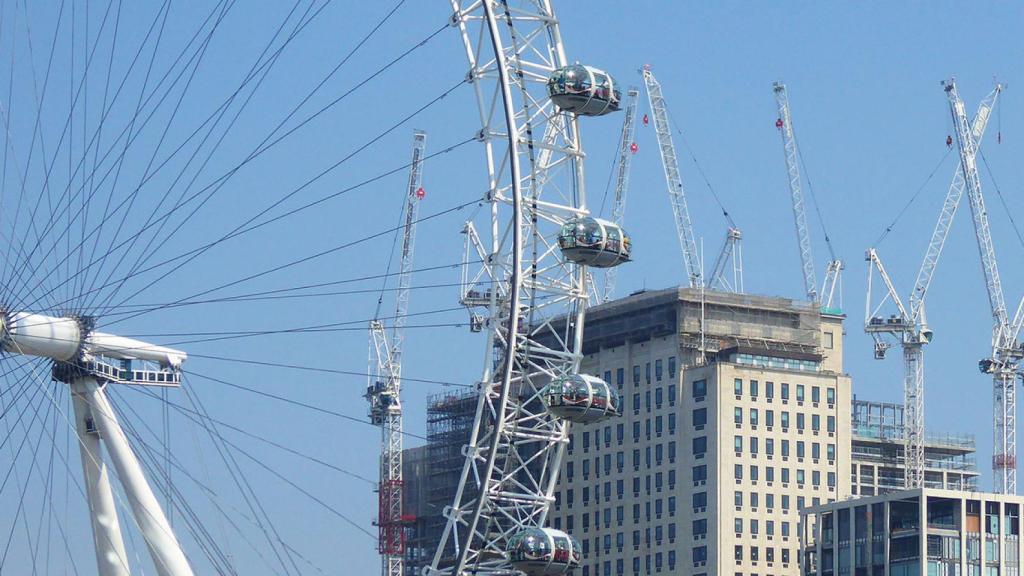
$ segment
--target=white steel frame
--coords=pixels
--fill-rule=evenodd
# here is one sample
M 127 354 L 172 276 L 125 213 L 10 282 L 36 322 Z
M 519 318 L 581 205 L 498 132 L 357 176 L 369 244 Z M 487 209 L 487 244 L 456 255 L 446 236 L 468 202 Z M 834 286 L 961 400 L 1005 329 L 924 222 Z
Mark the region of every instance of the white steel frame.
M 993 321 L 992 336 L 992 356 L 981 364 L 984 370 L 993 375 L 993 402 L 994 438 L 992 467 L 996 493 L 1016 494 L 1016 394 L 1015 387 L 1022 351 L 1016 339 L 1015 325 L 1018 319 L 1010 320 L 1005 301 L 981 186 L 977 163 L 978 141 L 974 138 L 972 127 L 967 117 L 965 106 L 958 93 L 954 79 L 943 83 L 950 107 L 973 223 Z
M 883 358 L 890 344 L 882 338 L 886 335 L 894 338 L 902 345 L 904 360 L 904 436 L 907 471 L 904 484 L 909 488 L 920 487 L 924 481 L 924 346 L 931 341 L 931 333 L 926 319 L 925 300 L 966 185 L 962 166 L 958 164 L 916 278 L 914 287 L 905 306 L 898 294 L 875 249 L 869 249 L 866 259 L 869 263 L 868 282 L 865 315 L 865 331 L 873 336 L 876 357 Z M 1003 87 L 998 85 L 981 101 L 971 126 L 971 137 L 980 146 L 992 110 Z M 883 318 L 883 324 L 872 324 L 871 318 L 881 318 L 880 311 L 890 299 L 898 309 L 895 323 Z M 876 274 L 881 278 L 886 288 L 881 299 L 875 304 L 872 294 L 872 279 Z
M 612 221 L 621 227 L 623 226 L 632 157 L 635 153 L 633 148 L 636 144 L 636 115 L 639 90 L 634 87 L 630 87 L 627 92 L 620 143 L 615 183 L 615 193 L 612 214 Z M 610 267 L 605 272 L 605 279 L 601 301 L 606 302 L 612 299 L 616 287 L 617 267 Z
M 446 509 L 447 524 L 427 574 L 516 574 L 506 558 L 507 539 L 526 528 L 544 526 L 568 437 L 568 424 L 545 411 L 538 392 L 553 378 L 577 372 L 581 358 L 583 320 L 588 297 L 586 270 L 563 259 L 556 243 L 557 229 L 569 218 L 587 215 L 582 152 L 575 117 L 557 110 L 547 96 L 545 84 L 552 71 L 568 64 L 550 0 L 532 0 L 511 5 L 501 0 L 452 0 L 453 24 L 461 34 L 478 105 L 488 181 L 488 212 L 477 227 L 486 253 L 481 284 L 490 282 L 486 324 L 488 334 L 474 427 L 465 450 L 466 460 L 452 506 Z
M 381 437 L 378 494 L 378 551 L 381 556 L 382 576 L 400 576 L 404 575 L 403 478 L 402 468 L 403 430 L 403 418 L 401 398 L 402 355 L 410 294 L 411 276 L 422 185 L 422 161 L 425 151 L 426 133 L 415 130 L 404 214 L 405 218 L 396 295 L 396 309 L 389 339 L 384 326 L 378 318 L 370 322 L 370 380 L 366 396 L 370 403 L 370 417 L 372 423 L 381 427 Z

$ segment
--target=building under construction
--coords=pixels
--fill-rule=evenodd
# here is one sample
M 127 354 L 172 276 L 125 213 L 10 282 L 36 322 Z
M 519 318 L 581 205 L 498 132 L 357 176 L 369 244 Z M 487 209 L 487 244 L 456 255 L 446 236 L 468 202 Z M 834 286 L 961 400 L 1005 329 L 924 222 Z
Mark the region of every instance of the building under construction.
M 905 437 L 904 408 L 903 404 L 866 401 L 854 397 L 852 404 L 852 424 L 851 457 L 852 461 L 851 494 L 855 496 L 869 496 L 902 490 L 905 486 L 906 464 L 904 456 Z M 975 457 L 975 440 L 973 435 L 960 435 L 949 433 L 927 433 L 924 438 L 925 454 L 924 488 L 973 491 L 977 489 L 978 473 Z
M 453 501 L 465 460 L 462 449 L 468 442 L 474 421 L 477 399 L 475 391 L 441 393 L 428 398 L 427 421 L 427 445 L 404 450 L 403 473 L 405 480 L 405 512 L 416 517 L 408 528 L 406 544 L 406 574 L 418 574 L 420 569 L 430 563 L 446 523 L 443 512 Z

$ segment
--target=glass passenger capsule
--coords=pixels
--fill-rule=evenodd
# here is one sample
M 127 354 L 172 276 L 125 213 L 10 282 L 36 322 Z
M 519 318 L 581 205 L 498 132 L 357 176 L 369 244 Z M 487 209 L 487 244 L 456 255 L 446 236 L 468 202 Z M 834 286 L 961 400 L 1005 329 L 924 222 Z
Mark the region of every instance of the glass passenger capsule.
M 551 74 L 547 83 L 548 94 L 553 102 L 562 110 L 584 116 L 599 116 L 620 110 L 621 94 L 612 77 L 604 71 L 577 63 L 557 69 Z
M 619 395 L 607 382 L 595 376 L 584 374 L 572 374 L 572 375 L 556 378 L 541 391 L 541 396 L 549 412 L 557 416 L 575 423 L 590 423 L 621 415 L 621 403 Z
M 571 218 L 563 224 L 558 236 L 558 244 L 564 257 L 572 262 L 600 268 L 612 267 L 628 261 L 631 253 L 631 240 L 625 231 L 614 223 L 591 217 Z
M 510 538 L 507 547 L 510 562 L 512 566 L 530 576 L 547 576 L 568 574 L 580 565 L 582 555 L 580 546 L 576 539 L 561 531 L 549 528 L 526 528 Z

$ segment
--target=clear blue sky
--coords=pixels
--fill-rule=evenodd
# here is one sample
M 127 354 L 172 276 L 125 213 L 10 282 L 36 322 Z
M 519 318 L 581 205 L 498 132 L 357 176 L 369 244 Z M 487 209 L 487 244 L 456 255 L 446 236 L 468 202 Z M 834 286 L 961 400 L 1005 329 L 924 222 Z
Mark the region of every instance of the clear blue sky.
M 858 397 L 900 401 L 902 365 L 897 350 L 883 363 L 872 359 L 870 340 L 862 332 L 866 268 L 862 256 L 923 184 L 921 193 L 878 248 L 902 293 L 909 290 L 956 163 L 944 144 L 951 125 L 940 81 L 954 74 L 971 111 L 997 75 L 1008 86 L 983 148 L 995 179 L 982 174 L 1009 306 L 1024 292 L 1023 247 L 1007 215 L 1020 216 L 1024 138 L 1024 41 L 1018 31 L 1024 8 L 1014 3 L 695 3 L 643 1 L 557 2 L 568 58 L 607 69 L 623 84 L 639 83 L 638 67 L 651 63 L 686 142 L 676 139 L 692 216 L 712 261 L 726 226 L 693 160 L 693 156 L 744 233 L 746 288 L 753 293 L 799 297 L 802 284 L 771 84 L 786 81 L 808 176 L 838 256 L 846 260 L 842 304 L 847 313 L 846 364 Z M 197 305 L 152 313 L 103 327 L 188 349 L 189 382 L 213 417 L 365 477 L 375 478 L 378 429 L 213 382 L 209 376 L 365 420 L 364 378 L 214 360 L 214 356 L 365 373 L 367 319 L 373 317 L 379 280 L 319 288 L 366 293 Z M 428 153 L 462 142 L 478 129 L 476 106 L 466 85 L 370 145 L 373 138 L 464 78 L 467 65 L 457 33 L 446 30 L 236 173 L 149 261 L 159 262 L 221 237 L 355 150 L 361 151 L 270 211 L 264 220 L 407 163 L 412 128 L 428 131 Z M 396 226 L 406 174 L 400 172 L 218 245 L 186 265 L 160 269 L 128 282 L 120 299 L 158 279 L 128 304 L 169 303 Z M 930 430 L 976 434 L 984 487 L 989 487 L 991 384 L 975 367 L 989 349 L 990 316 L 966 203 L 956 222 L 928 302 L 929 322 L 937 335 L 927 354 L 927 422 Z M 197 190 L 238 164 L 384 14 L 392 2 L 335 2 L 328 5 L 282 54 L 196 180 Z M 236 4 L 225 16 L 176 112 L 173 105 L 183 83 L 130 150 L 114 198 L 123 198 L 144 173 L 151 154 L 164 157 L 231 94 L 290 8 L 290 3 L 256 2 Z M 327 573 L 373 574 L 379 562 L 371 539 L 243 455 L 235 455 L 282 538 Z M 635 261 L 619 271 L 619 292 L 681 283 L 683 270 L 651 127 L 640 130 L 625 223 L 635 241 Z M 86 52 L 82 38 L 95 38 L 106 3 L 95 3 L 77 7 L 74 64 L 70 34 L 61 34 L 41 123 L 47 156 L 64 149 L 51 182 L 68 185 L 67 157 L 81 158 L 84 132 L 95 130 L 104 93 L 109 27 L 100 46 L 103 65 L 91 70 L 69 144 L 58 145 Z M 28 4 L 33 58 L 29 60 L 25 7 L 5 6 L 0 13 L 0 85 L 12 84 L 12 97 L 0 96 L 10 114 L 12 155 L 25 164 L 35 117 L 32 66 L 40 84 L 57 9 Z M 445 24 L 450 12 L 447 1 L 410 1 L 287 123 L 294 125 Z M 368 531 L 377 501 L 369 483 L 296 457 L 225 428 L 225 437 Z M 462 327 L 410 328 L 404 369 L 407 377 L 471 384 L 481 370 L 483 339 Z M 387 265 L 391 234 L 208 294 L 211 298 L 382 274 Z M 478 198 L 486 187 L 482 149 L 472 142 L 426 163 L 423 216 Z M 250 513 L 209 439 L 179 415 L 172 422 L 172 447 L 190 474 L 216 488 L 218 504 Z M 601 205 L 621 120 L 618 115 L 583 122 L 591 206 Z M 278 573 L 257 557 L 182 471 L 175 471 L 175 481 L 214 534 L 222 535 L 242 574 Z M 417 268 L 458 263 L 465 210 L 424 222 L 419 229 Z M 153 70 L 166 71 L 211 7 L 199 2 L 172 6 Z M 465 322 L 457 304 L 454 286 L 414 290 L 411 326 Z M 124 74 L 158 7 L 157 3 L 125 3 L 113 70 Z M 174 182 L 185 161 L 178 158 L 145 185 L 124 230 L 143 224 L 169 187 L 176 197 L 199 166 Z M 72 484 L 67 529 L 80 574 L 93 573 L 87 524 Z M 344 330 L 199 342 L 178 333 L 272 330 L 349 321 Z M 405 384 L 406 428 L 412 435 L 424 433 L 425 397 L 444 388 L 411 380 Z M 8 170 L 3 193 L 3 237 L 31 235 L 23 218 L 11 234 L 19 177 Z M 157 405 L 139 392 L 120 391 L 120 402 L 140 412 L 126 419 L 161 430 Z M 119 131 L 127 123 L 145 79 L 136 69 L 108 123 Z M 10 565 L 19 574 L 32 564 L 20 518 Z M 37 157 L 27 169 L 26 198 L 37 199 L 46 177 Z M 458 283 L 457 269 L 417 274 L 416 286 Z M 827 256 L 820 221 L 812 214 L 819 275 Z M 18 489 L 0 492 L 7 511 L 17 509 Z M 28 525 L 35 529 L 43 501 L 37 489 Z M 234 512 L 251 541 L 261 543 L 258 529 Z M 90 218 L 100 219 L 107 192 L 102 187 Z M 0 542 L 15 517 L 0 514 Z M 29 464 L 21 455 L 19 485 L 25 484 Z M 78 474 L 74 444 L 69 469 Z M 174 115 L 164 144 L 160 131 Z M 58 458 L 53 473 L 68 475 Z M 316 572 L 297 558 L 301 573 Z M 187 406 L 180 391 L 170 397 Z

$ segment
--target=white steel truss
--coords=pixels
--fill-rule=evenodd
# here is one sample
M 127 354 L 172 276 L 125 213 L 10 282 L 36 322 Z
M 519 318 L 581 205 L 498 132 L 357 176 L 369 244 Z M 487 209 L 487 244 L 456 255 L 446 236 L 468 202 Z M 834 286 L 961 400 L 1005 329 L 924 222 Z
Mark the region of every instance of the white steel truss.
M 730 292 L 743 293 L 744 289 L 743 282 L 742 234 L 739 229 L 731 227 L 727 229 L 722 248 L 714 264 L 708 285 L 712 288 Z
M 704 281 L 701 275 L 700 264 L 694 231 L 685 194 L 672 135 L 670 120 L 660 84 L 651 71 L 649 66 L 645 65 L 641 72 L 643 77 L 654 124 L 679 242 L 682 252 L 684 267 L 688 277 L 688 284 L 690 288 L 702 286 Z
M 636 115 L 638 100 L 638 89 L 631 87 L 627 92 L 623 123 L 621 135 L 615 182 L 615 193 L 612 214 L 612 221 L 621 227 L 624 223 L 624 218 L 629 182 L 631 160 L 637 149 L 636 138 Z M 606 302 L 613 298 L 616 284 L 617 267 L 610 267 L 605 272 L 605 279 L 601 301 Z
M 958 93 L 955 79 L 943 83 L 950 107 L 975 233 L 993 321 L 992 336 L 992 355 L 979 364 L 983 372 L 993 375 L 993 398 L 994 442 L 992 466 L 996 493 L 1016 493 L 1016 431 L 1015 384 L 1022 354 L 1021 348 L 1014 335 L 1015 331 L 1006 306 L 977 166 L 978 143 L 972 135 L 972 127 L 967 117 L 965 106 Z
M 419 206 L 424 194 L 422 186 L 422 161 L 425 149 L 426 133 L 416 130 L 413 140 L 413 150 L 407 189 L 407 199 L 404 209 L 404 221 L 396 297 L 396 307 L 390 339 L 382 322 L 376 319 L 370 322 L 370 380 L 366 395 L 370 405 L 370 422 L 381 427 L 382 436 L 378 490 L 378 551 L 382 558 L 382 576 L 404 576 L 405 530 L 403 512 L 402 437 L 403 427 L 401 397 L 402 356 L 409 301 L 412 269 Z
M 952 223 L 965 188 L 965 181 L 962 166 L 958 164 L 916 278 L 914 287 L 907 300 L 907 306 L 900 298 L 875 249 L 869 249 L 866 259 L 869 263 L 868 290 L 865 315 L 865 331 L 873 336 L 876 358 L 883 358 L 890 345 L 883 337 L 887 335 L 901 344 L 904 357 L 904 397 L 905 407 L 904 438 L 907 467 L 905 485 L 910 488 L 922 486 L 924 471 L 924 346 L 931 341 L 932 333 L 927 323 L 925 301 Z M 980 145 L 994 106 L 1002 89 L 999 84 L 980 104 L 971 126 L 971 137 Z M 883 280 L 886 290 L 876 304 L 872 294 L 872 277 L 877 274 Z M 886 318 L 881 315 L 882 308 L 890 301 L 897 307 L 897 313 Z
M 568 219 L 587 214 L 582 152 L 575 117 L 555 109 L 544 88 L 551 72 L 568 64 L 557 22 L 549 0 L 510 3 L 503 0 L 452 0 L 453 24 L 461 34 L 478 105 L 488 181 L 488 209 L 478 226 L 467 226 L 467 250 L 483 249 L 483 272 L 472 277 L 475 299 L 487 298 L 486 315 L 479 319 L 488 336 L 474 425 L 465 453 L 466 459 L 452 506 L 446 509 L 447 524 L 427 574 L 516 575 L 505 554 L 508 540 L 523 529 L 544 526 L 568 437 L 568 424 L 547 412 L 538 393 L 549 380 L 577 372 L 581 356 L 583 319 L 588 296 L 585 268 L 564 261 L 555 240 L 559 226 Z M 468 290 L 462 296 L 468 305 Z

